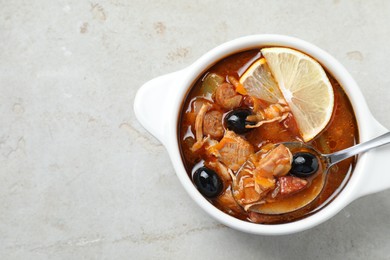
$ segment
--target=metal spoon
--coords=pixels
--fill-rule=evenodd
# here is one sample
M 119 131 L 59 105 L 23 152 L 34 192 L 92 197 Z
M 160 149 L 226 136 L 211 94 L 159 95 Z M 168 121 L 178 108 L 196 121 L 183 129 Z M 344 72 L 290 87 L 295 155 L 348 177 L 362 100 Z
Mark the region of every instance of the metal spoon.
M 308 189 L 307 194 L 293 201 L 286 199 L 278 200 L 274 202 L 262 204 L 255 207 L 251 207 L 250 210 L 258 213 L 275 215 L 276 214 L 283 214 L 295 211 L 303 208 L 315 201 L 323 189 L 326 181 L 326 175 L 331 167 L 339 162 L 356 155 L 384 145 L 390 143 L 390 132 L 388 132 L 367 142 L 361 143 L 343 150 L 330 154 L 322 154 L 312 147 L 306 144 L 299 142 L 289 142 L 283 143 L 293 154 L 300 152 L 307 152 L 312 154 L 317 157 L 320 166 L 316 173 L 312 176 L 315 176 L 311 185 Z

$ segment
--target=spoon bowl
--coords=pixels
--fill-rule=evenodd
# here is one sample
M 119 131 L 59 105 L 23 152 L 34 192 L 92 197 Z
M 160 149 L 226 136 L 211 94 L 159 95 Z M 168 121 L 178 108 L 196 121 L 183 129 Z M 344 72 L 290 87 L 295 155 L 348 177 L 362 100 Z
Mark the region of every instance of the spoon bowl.
M 327 174 L 326 174 L 329 169 L 328 164 L 328 159 L 327 155 L 322 154 L 310 145 L 300 142 L 283 142 L 282 144 L 288 148 L 293 155 L 300 153 L 308 153 L 313 155 L 318 161 L 318 167 L 316 171 L 308 177 L 304 178 L 311 184 L 307 188 L 300 192 L 292 195 L 285 198 L 281 198 L 273 202 L 266 202 L 268 203 L 254 205 L 250 207 L 250 211 L 270 215 L 277 215 L 294 212 L 304 208 L 308 206 L 313 203 L 317 199 L 324 187 L 326 180 Z
M 348 148 L 331 154 L 322 154 L 310 145 L 299 142 L 284 142 L 283 144 L 290 150 L 293 155 L 299 153 L 309 153 L 313 155 L 317 158 L 319 167 L 317 171 L 309 178 L 307 179 L 310 183 L 310 185 L 307 189 L 303 190 L 304 194 L 300 193 L 284 199 L 274 202 L 257 205 L 250 208 L 250 210 L 258 213 L 271 215 L 284 214 L 299 210 L 309 206 L 318 198 L 322 191 L 324 186 L 325 186 L 327 174 L 332 166 L 343 160 L 377 147 L 390 143 L 390 132 L 389 132 L 371 140 Z M 296 196 L 300 199 L 295 199 Z M 292 166 L 294 168 L 294 161 Z

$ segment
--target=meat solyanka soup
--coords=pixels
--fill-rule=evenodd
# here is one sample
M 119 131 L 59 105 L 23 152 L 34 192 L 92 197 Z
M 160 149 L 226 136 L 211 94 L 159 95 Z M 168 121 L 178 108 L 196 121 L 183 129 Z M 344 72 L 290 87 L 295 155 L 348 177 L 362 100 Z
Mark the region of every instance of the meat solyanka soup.
M 200 193 L 219 209 L 237 218 L 257 223 L 284 223 L 304 217 L 320 209 L 342 189 L 343 180 L 349 177 L 355 163 L 354 157 L 343 161 L 331 168 L 327 175 L 326 181 L 323 188 L 324 175 L 315 159 L 308 154 L 291 152 L 282 142 L 297 141 L 310 144 L 322 153 L 331 153 L 354 145 L 357 140 L 357 125 L 351 105 L 341 86 L 319 63 L 307 55 L 288 48 L 270 47 L 241 52 L 230 56 L 220 61 L 206 71 L 195 83 L 184 101 L 179 122 L 179 134 L 182 156 L 187 172 Z M 281 214 L 270 214 L 258 211 L 260 207 L 269 208 L 271 213 L 276 205 L 288 208 L 293 208 L 319 189 L 323 189 L 317 199 L 304 208 Z M 305 163 L 298 171 L 291 168 L 293 161 Z

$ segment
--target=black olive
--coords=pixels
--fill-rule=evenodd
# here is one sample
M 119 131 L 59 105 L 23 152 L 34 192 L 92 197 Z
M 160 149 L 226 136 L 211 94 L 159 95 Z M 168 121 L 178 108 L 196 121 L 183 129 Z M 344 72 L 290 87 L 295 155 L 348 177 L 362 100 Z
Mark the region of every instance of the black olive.
M 310 153 L 306 153 L 303 152 L 294 154 L 292 163 L 292 167 L 290 171 L 291 174 L 296 176 L 306 178 L 304 177 L 309 177 L 315 173 L 316 173 L 319 167 L 318 158 L 314 155 Z
M 202 195 L 208 198 L 213 198 L 217 196 L 221 193 L 223 185 L 221 180 L 217 173 L 214 171 L 210 169 L 205 167 L 200 167 L 202 168 L 197 169 L 194 174 L 193 177 L 194 182 L 196 186 Z
M 246 120 L 247 116 L 251 115 L 252 114 L 251 110 L 247 109 L 237 109 L 228 113 L 225 117 L 225 124 L 228 129 L 233 131 L 238 134 L 243 134 L 253 129 L 249 128 L 246 128 L 246 125 L 252 124 L 251 122 L 247 122 Z

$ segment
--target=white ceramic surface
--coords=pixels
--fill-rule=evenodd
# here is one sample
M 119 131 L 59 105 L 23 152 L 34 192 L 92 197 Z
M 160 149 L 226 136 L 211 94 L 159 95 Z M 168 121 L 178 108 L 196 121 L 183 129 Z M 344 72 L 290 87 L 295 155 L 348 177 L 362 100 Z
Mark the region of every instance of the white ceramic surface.
M 182 70 L 156 78 L 146 83 L 139 89 L 134 102 L 134 110 L 137 118 L 146 129 L 164 144 L 169 154 L 178 177 L 188 193 L 197 203 L 203 209 L 217 220 L 230 227 L 249 233 L 268 235 L 278 235 L 294 233 L 313 227 L 327 220 L 336 214 L 356 198 L 386 189 L 390 187 L 390 175 L 383 175 L 386 160 L 390 155 L 390 147 L 385 147 L 370 151 L 360 156 L 352 176 L 343 190 L 331 203 L 319 212 L 301 220 L 285 224 L 271 225 L 255 224 L 236 219 L 220 211 L 208 202 L 196 189 L 188 177 L 180 156 L 177 135 L 177 126 L 179 113 L 183 99 L 194 81 L 208 68 L 217 61 L 229 55 L 240 51 L 267 46 L 282 46 L 291 47 L 302 51 L 312 56 L 325 66 L 340 83 L 344 88 L 352 103 L 358 121 L 360 142 L 366 141 L 387 131 L 383 126 L 374 119 L 355 81 L 342 65 L 330 55 L 312 44 L 296 38 L 279 35 L 253 35 L 233 40 L 221 45 L 208 52 L 188 67 Z

